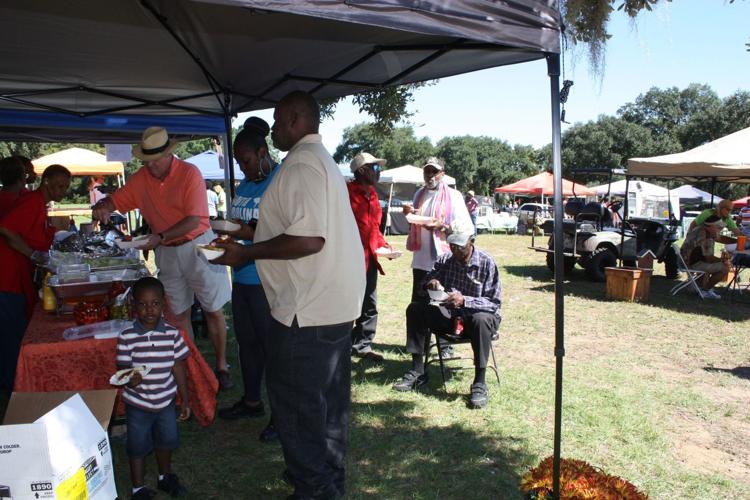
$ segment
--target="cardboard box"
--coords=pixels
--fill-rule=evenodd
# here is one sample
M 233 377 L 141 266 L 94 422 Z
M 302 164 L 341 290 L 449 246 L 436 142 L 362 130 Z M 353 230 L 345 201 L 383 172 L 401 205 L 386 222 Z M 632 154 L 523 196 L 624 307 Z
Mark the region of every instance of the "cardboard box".
M 117 391 L 113 390 L 37 393 L 12 393 L 3 424 L 0 428 L 0 499 L 29 500 L 47 499 L 68 500 L 79 499 L 110 500 L 117 498 L 111 453 L 107 430 Z

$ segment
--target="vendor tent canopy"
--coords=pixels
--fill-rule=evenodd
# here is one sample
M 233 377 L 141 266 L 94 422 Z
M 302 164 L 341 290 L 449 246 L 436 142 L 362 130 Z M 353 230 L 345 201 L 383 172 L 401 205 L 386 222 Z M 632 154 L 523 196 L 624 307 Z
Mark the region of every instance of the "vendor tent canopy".
M 220 155 L 214 151 L 210 150 L 185 159 L 185 161 L 194 165 L 199 169 L 204 179 L 209 180 L 222 180 L 226 179 L 224 166 L 222 164 Z M 236 161 L 233 161 L 234 167 L 234 178 L 239 181 L 245 178 Z
M 750 202 L 750 196 L 748 196 L 737 200 L 732 201 L 732 207 L 735 208 L 741 208 L 747 206 L 748 202 Z
M 677 193 L 681 200 L 695 200 L 704 203 L 710 203 L 712 202 L 717 203 L 723 199 L 710 193 L 699 189 L 689 184 L 685 184 L 672 190 L 673 193 Z
M 87 149 L 74 147 L 54 153 L 32 160 L 34 167 L 34 171 L 38 174 L 42 174 L 47 167 L 54 164 L 58 164 L 65 167 L 75 176 L 84 176 L 111 175 L 120 176 L 124 175 L 124 167 L 122 163 L 117 161 L 108 161 L 104 155 Z
M 424 184 L 423 169 L 412 165 L 405 165 L 403 166 L 382 171 L 379 182 L 385 184 L 403 184 L 420 185 Z M 443 181 L 452 186 L 456 186 L 456 179 L 444 173 Z
M 541 196 L 550 196 L 554 194 L 554 177 L 552 173 L 548 172 L 544 172 L 533 176 L 529 177 L 508 185 L 496 188 L 495 192 L 499 193 L 522 194 Z M 562 178 L 562 195 L 565 196 L 592 196 L 598 193 L 588 188 L 584 185 L 574 183 Z
M 635 181 L 631 180 L 629 183 L 628 189 L 631 193 L 637 191 L 643 194 L 659 196 L 667 196 L 667 189 L 663 187 L 643 181 Z M 606 195 L 609 189 L 610 195 L 625 197 L 626 184 L 628 184 L 628 180 L 621 180 L 612 183 L 591 187 L 589 189 L 594 190 L 598 196 Z M 576 192 L 578 192 L 578 188 L 576 188 Z
M 684 152 L 648 158 L 633 158 L 628 160 L 628 176 L 676 177 L 694 180 L 701 179 L 719 179 L 724 181 L 745 182 L 750 182 L 750 127 Z

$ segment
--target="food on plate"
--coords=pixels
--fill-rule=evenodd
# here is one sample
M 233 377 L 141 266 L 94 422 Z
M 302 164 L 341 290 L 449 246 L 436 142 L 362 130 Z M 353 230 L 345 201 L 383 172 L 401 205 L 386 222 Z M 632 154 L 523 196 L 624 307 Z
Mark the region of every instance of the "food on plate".
M 128 242 L 133 240 L 133 237 L 130 235 L 124 235 L 121 237 L 121 241 Z

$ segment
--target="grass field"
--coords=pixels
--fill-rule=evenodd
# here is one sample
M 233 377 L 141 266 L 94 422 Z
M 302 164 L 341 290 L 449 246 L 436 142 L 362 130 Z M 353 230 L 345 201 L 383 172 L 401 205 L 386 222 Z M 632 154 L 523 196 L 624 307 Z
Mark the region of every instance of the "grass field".
M 605 285 L 587 282 L 579 268 L 565 285 L 566 344 L 562 449 L 563 457 L 582 459 L 629 480 L 653 498 L 747 498 L 750 485 L 750 415 L 747 402 L 750 395 L 750 304 L 725 299 L 704 302 L 689 294 L 668 295 L 672 282 L 665 279 L 659 264 L 648 304 L 616 302 L 605 299 Z M 411 290 L 410 256 L 383 264 L 387 274 L 379 281 L 380 315 L 376 347 L 386 355 L 382 366 L 363 360 L 354 360 L 351 438 L 348 459 L 348 498 L 409 498 L 504 499 L 521 498 L 517 488 L 523 473 L 553 451 L 554 301 L 552 278 L 544 264 L 544 256 L 527 249 L 531 237 L 508 235 L 480 235 L 477 246 L 490 252 L 500 265 L 503 283 L 503 318 L 500 341 L 496 345 L 501 373 L 500 385 L 488 374 L 491 402 L 483 412 L 468 409 L 466 397 L 473 372 L 454 371 L 444 392 L 437 366 L 431 368 L 431 383 L 420 393 L 396 393 L 389 387 L 410 365 L 405 349 L 404 313 Z M 175 457 L 175 470 L 190 488 L 190 498 L 217 499 L 282 498 L 292 491 L 280 478 L 284 466 L 279 444 L 262 444 L 256 439 L 267 419 L 226 422 L 218 420 L 205 430 L 193 422 L 181 425 L 182 446 Z M 128 470 L 123 441 L 113 440 L 119 489 L 129 492 Z M 219 397 L 220 407 L 234 402 L 242 391 L 238 387 Z M 149 463 L 150 484 L 155 484 L 155 464 Z M 403 249 L 404 237 L 394 237 L 389 240 Z M 199 344 L 205 353 L 209 342 L 200 338 Z M 233 351 L 230 363 L 237 366 Z

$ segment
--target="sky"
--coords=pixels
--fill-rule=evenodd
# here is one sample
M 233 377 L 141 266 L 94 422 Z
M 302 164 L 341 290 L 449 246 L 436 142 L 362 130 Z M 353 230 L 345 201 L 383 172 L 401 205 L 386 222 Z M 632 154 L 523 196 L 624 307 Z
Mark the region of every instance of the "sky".
M 750 0 L 736 0 L 731 4 L 726 0 L 677 0 L 666 2 L 662 0 L 652 12 L 642 12 L 634 24 L 621 12 L 613 12 L 607 29 L 613 37 L 607 42 L 604 76 L 593 75 L 586 55 L 581 49 L 564 53 L 564 78 L 574 81 L 566 106 L 566 121 L 573 123 L 594 120 L 601 114 L 614 115 L 619 107 L 654 87 L 683 89 L 691 83 L 707 83 L 722 98 L 740 90 L 750 90 L 750 55 L 746 45 L 750 40 Z M 439 80 L 436 85 L 417 90 L 409 111 L 415 114 L 409 120 L 418 137 L 428 137 L 435 145 L 442 137 L 466 135 L 495 137 L 516 144 L 543 146 L 551 141 L 549 83 L 544 60 L 475 72 Z M 372 120 L 348 101 L 339 103 L 333 117 L 320 124 L 324 143 L 332 154 L 347 127 Z M 272 123 L 272 109 L 239 115 L 237 126 L 249 116 L 257 115 Z M 571 125 L 563 125 L 563 131 Z

